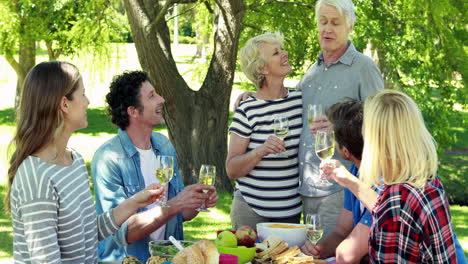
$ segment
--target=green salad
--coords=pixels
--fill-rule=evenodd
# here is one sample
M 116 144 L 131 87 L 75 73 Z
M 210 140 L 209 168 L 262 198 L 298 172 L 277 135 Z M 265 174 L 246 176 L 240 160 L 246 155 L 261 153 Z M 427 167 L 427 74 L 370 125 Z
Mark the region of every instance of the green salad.
M 157 241 L 150 241 L 149 244 L 149 251 L 151 256 L 174 257 L 172 256 L 176 255 L 179 251 L 170 241 L 166 240 L 159 240 Z M 179 241 L 182 245 L 184 248 L 189 246 L 193 244 L 195 242 L 187 241 Z

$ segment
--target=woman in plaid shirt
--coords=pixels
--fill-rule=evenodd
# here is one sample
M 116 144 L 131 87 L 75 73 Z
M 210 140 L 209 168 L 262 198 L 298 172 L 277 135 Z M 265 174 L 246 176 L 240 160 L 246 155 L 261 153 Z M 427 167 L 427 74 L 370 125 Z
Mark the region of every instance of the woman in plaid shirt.
M 438 160 L 434 140 L 426 128 L 420 111 L 415 102 L 404 93 L 392 90 L 384 90 L 366 100 L 364 108 L 364 123 L 363 128 L 364 140 L 363 161 L 361 165 L 361 178 L 368 186 L 383 186 L 373 211 L 374 222 L 371 231 L 369 241 L 369 254 L 372 263 L 456 263 L 454 238 L 448 201 L 441 182 L 437 176 L 437 166 Z

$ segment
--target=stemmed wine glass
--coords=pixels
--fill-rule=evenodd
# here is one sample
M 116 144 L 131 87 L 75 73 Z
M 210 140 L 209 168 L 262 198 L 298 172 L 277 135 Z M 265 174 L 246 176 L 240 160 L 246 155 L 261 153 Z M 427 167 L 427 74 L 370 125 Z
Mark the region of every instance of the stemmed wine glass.
M 324 230 L 322 219 L 320 215 L 318 214 L 307 214 L 305 220 L 305 222 L 307 230 L 307 237 L 311 242 L 315 244 L 319 241 L 323 234 L 323 228 Z
M 157 161 L 155 175 L 159 182 L 162 187 L 165 188 L 172 178 L 174 173 L 174 158 L 171 156 L 160 155 L 156 156 L 156 163 Z M 162 200 L 160 204 L 161 207 L 169 207 L 171 206 L 167 204 L 165 200 Z
M 274 119 L 274 130 L 275 136 L 284 141 L 289 131 L 289 122 L 287 117 L 283 116 L 276 116 Z M 278 153 L 277 156 L 282 157 L 287 157 L 287 155 L 285 153 L 281 152 L 282 153 Z
M 320 104 L 309 104 L 308 107 L 308 118 L 309 126 L 311 127 L 317 125 L 318 121 L 317 122 L 317 118 L 323 114 L 322 107 L 322 105 Z
M 334 134 L 333 130 L 327 129 L 323 129 L 325 130 L 318 130 L 316 134 L 315 141 L 315 148 L 316 154 L 321 161 L 331 158 L 333 156 L 335 147 L 335 141 Z M 331 184 L 328 180 L 322 177 L 320 177 L 318 181 L 319 184 L 323 186 L 327 186 Z
M 321 117 L 323 113 L 321 104 L 309 104 L 308 107 L 308 115 L 309 129 L 314 126 L 318 124 L 319 120 L 318 122 L 317 120 L 320 115 Z
M 213 186 L 215 182 L 216 174 L 216 167 L 212 165 L 210 165 L 202 164 L 200 169 L 199 178 L 199 183 Z M 200 208 L 196 209 L 197 211 L 202 212 L 209 212 L 211 211 L 206 208 L 205 202 L 204 200 Z M 204 193 L 208 193 L 208 190 L 203 190 Z

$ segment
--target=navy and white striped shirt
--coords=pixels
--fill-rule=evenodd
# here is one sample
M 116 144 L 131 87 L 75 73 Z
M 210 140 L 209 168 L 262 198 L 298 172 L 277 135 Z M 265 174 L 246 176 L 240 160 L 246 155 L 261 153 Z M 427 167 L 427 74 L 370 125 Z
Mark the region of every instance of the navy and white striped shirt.
M 270 135 L 274 135 L 274 117 L 278 115 L 287 117 L 289 122 L 289 131 L 285 141 L 286 149 L 285 153 L 287 157 L 279 157 L 276 153 L 265 156 L 247 175 L 236 180 L 236 188 L 240 190 L 245 200 L 256 213 L 264 217 L 273 218 L 284 218 L 296 216 L 301 213 L 302 207 L 301 201 L 298 191 L 299 182 L 298 159 L 298 152 L 300 136 L 302 128 L 302 92 L 292 90 L 286 97 L 270 101 L 263 100 L 251 97 L 242 102 L 234 114 L 234 118 L 229 131 L 250 140 L 246 151 L 248 152 L 262 145 Z
M 115 224 L 111 211 L 97 217 L 96 211 L 90 189 L 88 174 L 82 156 L 72 150 L 74 160 L 71 166 L 61 166 L 46 162 L 35 156 L 28 156 L 19 167 L 12 184 L 11 201 L 11 208 L 13 227 L 13 246 L 15 263 L 97 263 L 97 242 L 117 231 L 119 227 Z

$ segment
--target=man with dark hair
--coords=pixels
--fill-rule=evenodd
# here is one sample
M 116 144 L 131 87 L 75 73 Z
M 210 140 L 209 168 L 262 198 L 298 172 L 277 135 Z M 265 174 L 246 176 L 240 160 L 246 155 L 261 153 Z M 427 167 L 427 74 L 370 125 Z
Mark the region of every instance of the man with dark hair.
M 175 149 L 164 134 L 153 132 L 153 128 L 163 123 L 162 109 L 165 101 L 161 96 L 156 93 L 145 72 L 139 71 L 132 71 L 116 76 L 110 86 L 110 90 L 106 97 L 109 112 L 112 122 L 119 127 L 118 134 L 100 146 L 94 155 L 91 166 L 98 214 L 114 208 L 127 198 L 153 183 L 159 183 L 155 176 L 156 164 L 156 155 L 174 156 L 174 176 L 167 186 L 167 203 L 170 207 L 165 207 L 155 204 L 145 207 L 129 218 L 114 235 L 100 242 L 98 248 L 99 261 L 109 262 L 122 260 L 126 256 L 134 256 L 145 262 L 149 256 L 148 244 L 149 240 L 162 240 L 172 236 L 179 240 L 183 240 L 183 221 L 192 220 L 197 214 L 197 210 L 205 200 L 207 207 L 214 207 L 218 198 L 215 188 L 211 186 L 199 184 L 190 185 L 185 188 L 178 170 Z M 204 194 L 202 190 L 209 190 L 208 194 Z
M 302 247 L 302 251 L 307 254 L 317 256 L 321 258 L 336 256 L 337 263 L 358 263 L 368 252 L 368 242 L 370 227 L 372 223 L 372 216 L 349 190 L 345 188 L 344 199 L 344 206 L 339 215 L 337 224 L 334 230 L 327 236 L 323 238 L 315 245 L 309 241 Z M 336 150 L 344 159 L 352 162 L 351 173 L 357 176 L 361 161 L 363 146 L 363 141 L 361 130 L 363 119 L 363 109 L 362 102 L 357 100 L 350 100 L 332 105 L 327 112 L 327 118 L 332 123 L 335 135 L 336 145 Z

